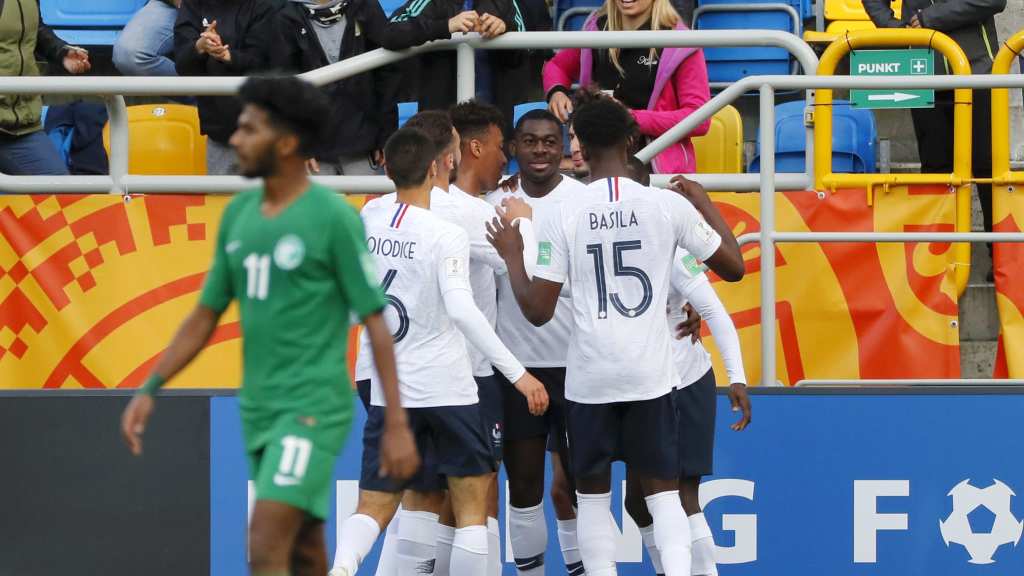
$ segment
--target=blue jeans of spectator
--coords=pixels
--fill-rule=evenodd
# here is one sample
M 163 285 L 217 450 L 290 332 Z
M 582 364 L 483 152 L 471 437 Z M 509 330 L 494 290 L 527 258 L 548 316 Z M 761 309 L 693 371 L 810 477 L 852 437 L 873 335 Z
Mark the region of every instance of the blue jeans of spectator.
M 161 0 L 150 0 L 132 18 L 124 28 L 113 47 L 113 63 L 122 74 L 129 76 L 176 76 L 175 62 L 169 57 L 173 50 L 173 30 L 177 14 L 177 10 Z
M 9 175 L 68 175 L 68 170 L 52 141 L 45 132 L 41 130 L 22 136 L 0 135 L 0 172 Z

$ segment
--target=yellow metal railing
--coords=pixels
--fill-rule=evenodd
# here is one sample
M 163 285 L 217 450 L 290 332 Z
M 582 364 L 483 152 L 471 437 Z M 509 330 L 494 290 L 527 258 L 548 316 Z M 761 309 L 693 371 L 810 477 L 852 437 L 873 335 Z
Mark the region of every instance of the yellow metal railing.
M 971 228 L 971 185 L 972 93 L 970 89 L 955 89 L 954 94 L 953 174 L 838 174 L 832 172 L 833 89 L 818 89 L 815 94 L 814 124 L 815 186 L 821 190 L 832 190 L 840 188 L 865 188 L 871 203 L 875 187 L 887 188 L 894 185 L 945 184 L 956 188 L 955 231 L 968 233 Z M 970 61 L 956 42 L 941 32 L 923 29 L 877 29 L 851 31 L 828 46 L 819 62 L 818 75 L 833 75 L 841 60 L 854 50 L 872 48 L 904 48 L 910 46 L 925 47 L 936 50 L 947 59 L 954 75 L 971 75 Z M 958 294 L 962 294 L 967 285 L 970 268 L 970 244 L 958 243 L 952 246 L 954 280 Z

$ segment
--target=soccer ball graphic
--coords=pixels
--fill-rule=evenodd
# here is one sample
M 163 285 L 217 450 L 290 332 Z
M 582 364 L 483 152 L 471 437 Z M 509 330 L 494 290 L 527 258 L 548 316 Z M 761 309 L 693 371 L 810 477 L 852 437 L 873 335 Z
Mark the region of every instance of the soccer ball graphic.
M 1024 532 L 1024 522 L 1017 521 L 1010 508 L 1011 498 L 1016 495 L 1008 486 L 997 479 L 988 488 L 980 489 L 970 484 L 970 480 L 966 479 L 955 486 L 949 493 L 953 500 L 953 510 L 945 520 L 939 522 L 941 536 L 948 547 L 952 543 L 961 544 L 970 555 L 970 564 L 989 564 L 995 561 L 991 558 L 999 547 L 1006 544 L 1012 544 L 1016 546 Z M 968 516 L 980 507 L 984 507 L 995 516 L 990 532 L 973 532 Z

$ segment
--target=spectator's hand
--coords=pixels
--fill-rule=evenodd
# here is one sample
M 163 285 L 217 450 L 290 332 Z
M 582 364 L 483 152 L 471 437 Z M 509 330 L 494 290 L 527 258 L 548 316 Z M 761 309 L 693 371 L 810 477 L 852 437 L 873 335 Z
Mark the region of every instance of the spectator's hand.
M 307 171 L 311 174 L 316 174 L 320 172 L 320 166 L 318 160 L 315 158 L 311 158 L 306 161 L 306 165 Z
M 549 102 L 549 109 L 562 123 L 567 123 L 573 111 L 573 107 L 571 99 L 564 92 L 558 91 L 553 93 Z
M 915 13 L 911 18 L 910 23 L 910 28 L 923 28 L 920 21 L 919 14 Z
M 226 63 L 230 63 L 232 59 L 231 58 L 230 45 L 223 45 L 225 46 L 214 47 L 209 53 L 213 58 L 219 61 Z
M 384 164 L 384 153 L 382 149 L 376 149 L 371 152 L 370 157 L 371 167 L 376 170 L 381 168 Z
M 75 74 L 80 74 L 88 72 L 91 68 L 91 64 L 89 60 L 89 54 L 85 49 L 73 46 L 69 47 L 63 58 L 63 67 L 68 73 Z
M 503 34 L 506 30 L 506 26 L 503 20 L 493 15 L 484 13 L 477 22 L 476 30 L 480 33 L 483 38 L 493 38 Z
M 204 31 L 200 35 L 195 44 L 196 51 L 200 54 L 212 54 L 213 50 L 222 46 L 222 40 L 216 30 L 217 21 L 214 21 L 207 25 Z
M 454 34 L 460 32 L 470 32 L 476 29 L 479 17 L 476 11 L 465 11 L 449 19 L 448 24 L 449 33 Z

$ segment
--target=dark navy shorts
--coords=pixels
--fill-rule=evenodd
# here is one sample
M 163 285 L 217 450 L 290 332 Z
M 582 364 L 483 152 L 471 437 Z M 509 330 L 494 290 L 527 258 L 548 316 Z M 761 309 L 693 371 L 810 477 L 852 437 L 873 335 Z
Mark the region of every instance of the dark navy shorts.
M 560 451 L 566 448 L 566 404 L 564 391 L 566 369 L 562 366 L 548 368 L 528 368 L 529 372 L 544 384 L 549 397 L 549 407 L 546 413 L 540 416 L 530 414 L 527 399 L 510 383 L 501 375 L 496 376 L 503 385 L 504 403 L 505 438 L 509 441 L 524 440 L 546 436 L 548 451 Z
M 713 473 L 713 456 L 717 395 L 716 381 L 713 370 L 709 369 L 707 373 L 688 387 L 675 390 L 676 406 L 679 419 L 680 477 L 691 477 L 708 476 Z
M 360 380 L 356 382 L 357 392 L 363 406 L 365 410 L 369 413 L 371 404 L 371 382 L 368 378 L 364 380 Z
M 504 378 L 499 380 L 499 376 L 493 375 L 484 377 L 474 377 L 478 387 L 478 392 L 480 411 L 487 434 L 488 441 L 495 460 L 500 462 L 503 458 L 503 440 L 506 435 L 505 426 L 503 394 L 502 390 Z
M 567 414 L 569 453 L 573 473 L 576 478 L 586 478 L 609 474 L 612 460 L 622 460 L 632 470 L 652 478 L 674 480 L 679 478 L 678 418 L 673 391 L 656 399 L 606 404 L 585 404 L 567 401 Z
M 380 477 L 380 444 L 383 433 L 385 407 L 371 406 L 364 431 L 360 489 L 394 493 L 409 489 L 426 492 L 446 489 L 446 476 L 461 477 L 478 476 L 494 472 L 497 467 L 483 426 L 478 404 L 463 406 L 450 406 L 423 408 L 407 408 L 407 416 L 422 462 L 420 470 L 410 480 L 400 481 Z

